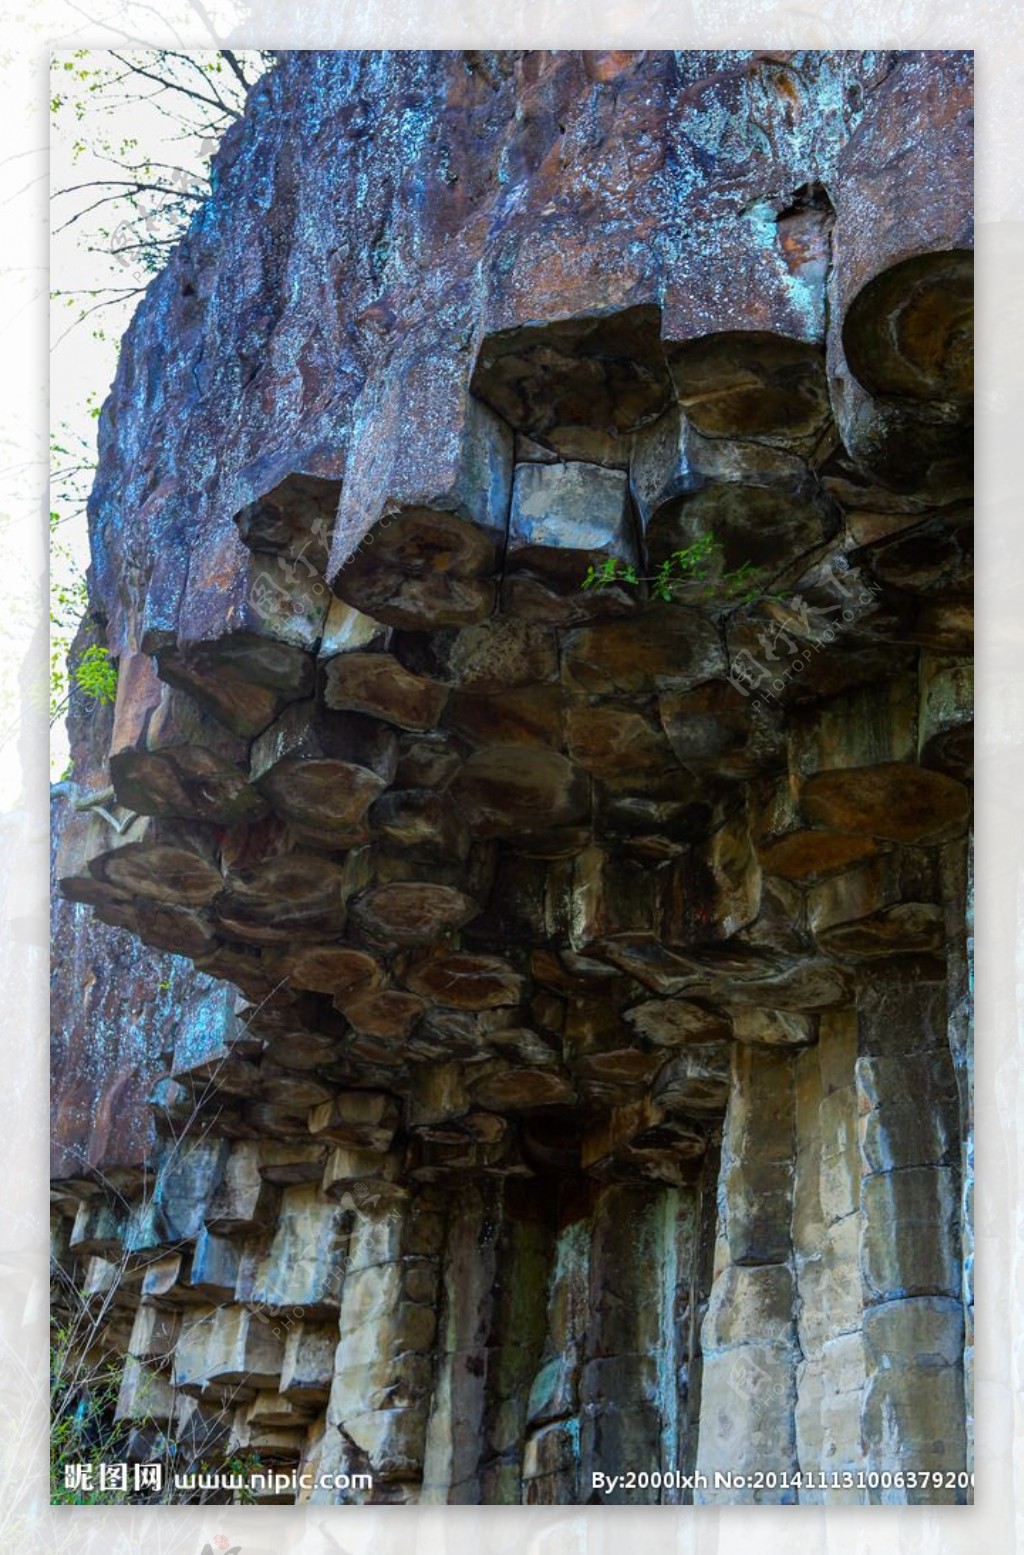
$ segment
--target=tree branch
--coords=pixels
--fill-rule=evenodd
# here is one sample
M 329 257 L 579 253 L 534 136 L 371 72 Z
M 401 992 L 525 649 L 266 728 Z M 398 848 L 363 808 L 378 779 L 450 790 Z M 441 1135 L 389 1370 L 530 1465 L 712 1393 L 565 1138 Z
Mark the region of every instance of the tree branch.
M 108 194 L 87 205 L 52 230 L 56 233 L 62 232 L 74 225 L 85 216 L 102 206 L 123 199 L 131 200 L 131 196 L 116 194 Z M 138 184 L 134 186 L 136 193 L 157 192 L 172 194 L 183 199 L 193 200 L 197 204 L 201 204 L 203 196 L 185 191 L 172 190 L 153 185 Z M 106 187 L 105 182 L 97 180 L 90 185 L 82 185 L 78 188 L 94 187 L 101 188 Z M 133 214 L 139 218 L 143 213 L 135 209 Z M 70 191 L 55 191 L 61 193 Z
M 129 295 L 141 295 L 146 291 L 146 286 L 138 286 L 131 288 L 116 289 L 119 294 L 108 297 L 96 303 L 91 307 L 83 311 L 53 343 L 51 347 L 51 352 L 57 348 L 72 330 L 80 324 L 88 317 L 100 309 L 122 303 Z M 119 295 L 122 291 L 125 295 Z
M 229 49 L 220 49 L 221 56 L 235 75 L 247 93 L 250 89 L 251 85 L 234 51 Z
M 113 57 L 133 73 L 156 83 L 161 91 L 174 91 L 205 105 L 218 107 L 232 119 L 239 116 L 237 111 L 226 104 L 214 90 L 212 95 L 195 91 L 181 83 L 171 82 L 140 65 L 134 65 L 115 52 L 111 51 Z M 187 55 L 175 55 L 170 51 L 160 51 L 166 55 L 179 58 L 193 64 Z

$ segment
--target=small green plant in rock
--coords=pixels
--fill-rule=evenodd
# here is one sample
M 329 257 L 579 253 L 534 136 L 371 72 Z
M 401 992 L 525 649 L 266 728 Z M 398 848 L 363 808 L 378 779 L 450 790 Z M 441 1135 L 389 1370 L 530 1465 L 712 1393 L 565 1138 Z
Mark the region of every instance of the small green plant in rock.
M 93 644 L 84 650 L 73 672 L 75 685 L 83 694 L 91 698 L 98 704 L 107 705 L 113 704 L 116 698 L 118 671 L 105 647 Z
M 723 555 L 723 546 L 712 533 L 707 533 L 688 547 L 675 550 L 650 574 L 641 574 L 634 565 L 612 558 L 607 559 L 598 566 L 589 565 L 582 588 L 601 590 L 616 584 L 635 586 L 645 583 L 650 585 L 652 598 L 669 603 L 681 595 L 689 599 L 743 605 L 763 596 L 763 591 L 753 583 L 757 569 L 748 561 L 732 571 L 720 572 L 716 567 Z

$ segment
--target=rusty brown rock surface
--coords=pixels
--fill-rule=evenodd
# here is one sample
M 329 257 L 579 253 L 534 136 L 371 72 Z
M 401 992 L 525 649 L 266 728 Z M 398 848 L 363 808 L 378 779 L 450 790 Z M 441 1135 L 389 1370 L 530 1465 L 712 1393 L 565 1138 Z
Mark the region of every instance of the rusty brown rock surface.
M 641 1463 L 673 1472 L 640 1500 L 690 1501 L 693 1468 L 915 1466 L 962 1469 L 969 1125 L 964 965 L 970 782 L 970 56 L 964 53 L 486 52 L 284 54 L 216 156 L 214 193 L 135 315 L 101 422 L 101 462 L 90 506 L 95 620 L 120 668 L 116 708 L 76 712 L 75 769 L 56 826 L 54 1119 L 60 1243 L 84 1290 L 122 1292 L 125 1419 L 141 1420 L 147 1367 L 167 1408 L 212 1410 L 231 1449 L 375 1479 L 363 1500 L 553 1503 L 588 1499 L 593 1474 Z M 675 552 L 713 540 L 707 574 L 663 598 L 656 571 Z M 928 1120 L 900 1105 L 900 1064 L 918 1076 Z M 960 1408 L 936 1446 L 927 1412 Z M 616 573 L 605 588 L 584 587 L 588 567 Z

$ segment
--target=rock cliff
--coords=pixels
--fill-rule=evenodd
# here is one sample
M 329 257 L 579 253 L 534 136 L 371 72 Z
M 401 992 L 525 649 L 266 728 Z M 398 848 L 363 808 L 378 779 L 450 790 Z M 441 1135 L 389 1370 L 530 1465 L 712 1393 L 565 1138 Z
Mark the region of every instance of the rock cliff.
M 965 1500 L 971 1438 L 969 830 L 971 759 L 971 56 L 961 53 L 683 53 L 292 53 L 261 82 L 215 160 L 214 193 L 135 314 L 100 425 L 100 466 L 91 502 L 93 634 L 119 665 L 116 707 L 76 713 L 73 780 L 56 800 L 54 1187 L 57 1256 L 67 1284 L 104 1313 L 94 1345 L 127 1358 L 117 1411 L 138 1459 L 197 1429 L 217 1453 L 373 1479 L 372 1489 L 302 1491 L 316 1500 L 464 1502 Z M 895 1469 L 935 1475 L 927 1484 L 892 1484 Z M 700 576 L 678 560 L 706 545 Z

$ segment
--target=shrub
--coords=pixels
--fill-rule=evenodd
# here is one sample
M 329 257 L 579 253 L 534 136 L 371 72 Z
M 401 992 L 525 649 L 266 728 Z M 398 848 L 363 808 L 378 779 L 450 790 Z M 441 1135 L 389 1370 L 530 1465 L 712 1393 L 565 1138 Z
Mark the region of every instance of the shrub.
M 115 703 L 118 675 L 117 668 L 105 647 L 93 644 L 84 650 L 73 672 L 74 683 L 78 690 L 98 704 L 109 705 Z

